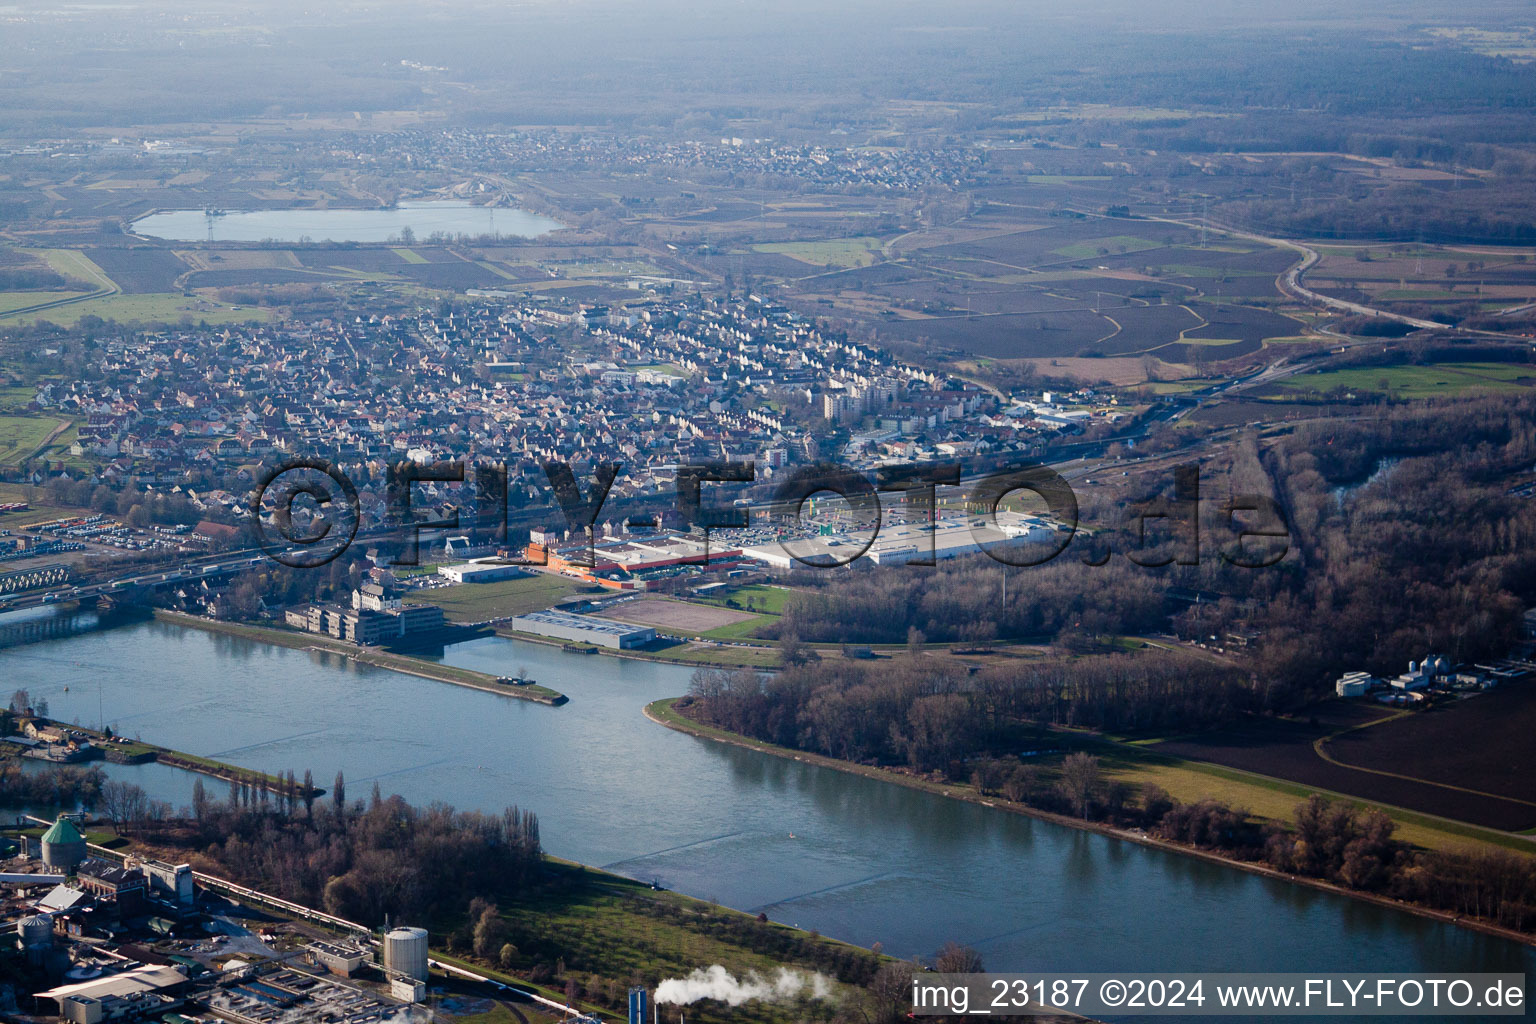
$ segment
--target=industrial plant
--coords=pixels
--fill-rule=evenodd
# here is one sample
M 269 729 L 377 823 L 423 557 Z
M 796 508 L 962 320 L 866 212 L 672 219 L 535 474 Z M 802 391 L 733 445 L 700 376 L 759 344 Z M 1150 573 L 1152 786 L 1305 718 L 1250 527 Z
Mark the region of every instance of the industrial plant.
M 432 1018 L 423 1006 L 429 983 L 428 932 L 420 927 L 395 927 L 378 940 L 362 926 L 195 872 L 190 866 L 115 854 L 91 843 L 76 817 L 64 814 L 49 824 L 24 818 L 6 830 L 0 849 L 9 852 L 0 875 L 0 937 L 0 987 L 0 1020 L 81 1024 L 143 1021 L 266 1024 L 295 1021 L 325 1021 L 337 1024 L 415 1024 Z

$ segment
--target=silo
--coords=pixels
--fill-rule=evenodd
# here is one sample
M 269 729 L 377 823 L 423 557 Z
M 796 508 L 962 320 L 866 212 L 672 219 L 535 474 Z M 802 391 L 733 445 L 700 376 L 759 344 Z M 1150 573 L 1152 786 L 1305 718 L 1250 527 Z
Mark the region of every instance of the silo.
M 398 927 L 387 933 L 384 940 L 384 964 L 390 970 L 422 982 L 428 980 L 428 931 L 417 927 Z
M 51 917 L 41 914 L 23 919 L 18 925 L 18 940 L 28 962 L 35 966 L 41 964 L 48 951 L 53 947 L 53 923 Z
M 18 936 L 22 947 L 29 947 L 39 945 L 51 945 L 53 938 L 53 924 L 50 916 L 42 914 L 22 919 L 18 926 Z
M 87 846 L 85 838 L 73 822 L 61 816 L 43 835 L 40 842 L 43 862 L 46 868 L 67 872 L 71 871 L 87 857 Z

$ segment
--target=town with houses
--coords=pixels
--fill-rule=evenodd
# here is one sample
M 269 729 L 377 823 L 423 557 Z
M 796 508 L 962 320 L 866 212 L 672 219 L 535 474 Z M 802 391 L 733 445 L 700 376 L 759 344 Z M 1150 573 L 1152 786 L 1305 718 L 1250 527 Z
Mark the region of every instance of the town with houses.
M 544 482 L 538 467 L 551 459 L 581 467 L 605 461 L 624 465 L 611 497 L 659 493 L 674 486 L 679 463 L 752 461 L 761 482 L 788 466 L 830 459 L 859 470 L 886 462 L 1039 452 L 1048 440 L 1118 424 L 1134 415 L 1117 394 L 1092 389 L 1007 395 L 896 360 L 877 348 L 825 334 L 811 320 L 755 296 L 731 299 L 653 297 L 630 307 L 587 306 L 480 297 L 446 310 L 360 315 L 346 321 L 110 334 L 96 339 L 88 375 L 40 387 L 35 405 L 81 420 L 74 451 L 101 463 L 101 479 L 182 493 L 210 518 L 239 515 L 264 462 L 307 456 L 367 470 L 358 477 L 365 515 L 378 523 L 383 515 L 382 489 L 367 486 L 393 461 L 500 460 L 509 464 L 513 506 L 529 501 Z
M 1115 968 L 1143 977 L 1308 978 L 1344 963 L 1367 978 L 1526 980 L 1536 968 L 1536 266 L 1536 33 L 1519 4 L 1167 5 L 1026 13 L 1010 3 L 568 4 L 1 3 L 0 97 L 0 694 L 0 991 L 0 1022 L 52 1024 L 902 1024 L 921 1015 L 922 978 Z M 1043 986 L 1021 1007 L 1051 1020 L 1120 1019 L 1134 1005 L 1069 1005 Z

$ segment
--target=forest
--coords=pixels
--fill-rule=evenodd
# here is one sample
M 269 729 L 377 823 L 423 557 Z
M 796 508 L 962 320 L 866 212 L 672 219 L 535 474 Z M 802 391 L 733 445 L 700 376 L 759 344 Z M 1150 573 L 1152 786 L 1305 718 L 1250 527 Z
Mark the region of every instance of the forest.
M 1066 651 L 1086 649 L 1095 635 L 1134 636 L 1172 629 L 1185 638 L 1223 637 L 1238 631 L 1255 637 L 1240 670 L 1226 671 L 1215 689 L 1171 681 L 1157 685 L 1188 689 L 1191 701 L 1136 697 L 1128 679 L 1167 671 L 1155 653 L 1137 651 L 1095 659 L 1059 658 L 1046 673 L 1074 695 L 1064 703 L 1020 696 L 1022 714 L 1064 724 L 1119 728 L 1181 728 L 1243 711 L 1291 711 L 1324 694 L 1340 672 L 1356 668 L 1390 674 L 1434 651 L 1458 662 L 1502 655 L 1518 637 L 1521 614 L 1536 601 L 1536 504 L 1508 492 L 1536 466 L 1536 400 L 1522 394 L 1379 407 L 1368 417 L 1305 422 L 1272 442 L 1248 435 L 1203 466 L 1200 564 L 1152 567 L 1125 559 L 1135 510 L 1159 495 L 1133 480 L 1119 495 L 1085 500 L 1083 522 L 1108 524 L 1090 537 L 1076 538 L 1062 556 L 1040 567 L 1008 568 L 982 555 L 925 568 L 804 574 L 807 587 L 788 601 L 777 625 L 781 642 L 798 651 L 807 642 L 902 643 L 914 632 L 930 642 L 972 643 L 997 639 L 1051 642 Z M 1285 558 L 1266 568 L 1242 569 L 1213 553 L 1226 546 L 1222 508 L 1230 495 L 1271 497 L 1283 514 L 1288 534 Z M 815 692 L 842 692 L 840 699 L 892 710 L 890 702 L 865 689 L 860 669 L 810 666 L 771 685 L 793 720 Z M 1005 669 L 1013 686 L 1032 694 L 1042 686 L 1031 669 Z M 966 701 L 994 674 L 989 670 L 953 685 Z M 878 691 L 886 694 L 908 670 L 881 670 Z M 1089 564 L 1104 547 L 1117 553 L 1101 566 Z M 794 730 L 777 718 L 777 743 Z
M 485 896 L 513 897 L 536 877 L 542 856 L 537 816 L 513 806 L 498 815 L 460 811 L 440 802 L 419 809 L 398 796 L 384 797 L 376 783 L 368 800 L 347 801 L 345 780 L 339 773 L 328 795 L 319 798 L 307 772 L 302 786 L 292 779 L 277 792 L 232 782 L 226 799 L 213 797 L 198 778 L 189 817 L 130 814 L 119 823 L 138 842 L 189 860 L 195 867 L 370 926 L 382 925 L 386 917 L 431 922 L 457 919 L 472 899 Z M 124 792 L 112 803 L 121 810 L 142 804 Z M 109 817 L 118 818 L 110 805 L 104 808 Z
M 26 772 L 19 758 L 0 756 L 0 806 L 15 807 L 92 805 L 100 798 L 105 780 L 105 773 L 97 766 L 82 767 L 53 764 L 43 771 Z

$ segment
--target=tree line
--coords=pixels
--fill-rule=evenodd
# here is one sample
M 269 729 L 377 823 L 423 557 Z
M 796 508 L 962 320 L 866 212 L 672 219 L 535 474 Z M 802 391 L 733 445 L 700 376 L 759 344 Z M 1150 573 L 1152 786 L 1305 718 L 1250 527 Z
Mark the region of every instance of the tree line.
M 200 778 L 194 785 L 192 805 L 181 816 L 141 822 L 138 838 L 154 847 L 172 847 L 202 870 L 240 880 L 245 884 L 373 927 L 386 919 L 431 922 L 476 897 L 513 896 L 534 877 L 543 854 L 535 813 L 512 806 L 497 814 L 458 810 L 440 801 L 418 808 L 397 795 L 384 797 L 376 783 L 369 799 L 348 801 L 344 777 L 339 773 L 328 796 L 320 800 L 307 771 L 303 783 L 280 787 L 279 793 L 233 781 L 225 799 L 210 794 Z
M 1081 751 L 1066 755 L 1052 768 L 1017 757 L 981 759 L 974 763 L 970 781 L 980 794 L 1086 820 L 1145 830 L 1158 838 L 1361 892 L 1385 896 L 1527 932 L 1536 930 L 1536 860 L 1513 852 L 1482 850 L 1475 852 L 1417 850 L 1395 836 L 1396 823 L 1383 812 L 1313 795 L 1296 806 L 1290 822 L 1257 822 L 1247 810 L 1209 799 L 1181 804 L 1155 783 L 1133 786 L 1107 779 L 1098 757 Z
M 679 708 L 699 722 L 776 744 L 861 763 L 892 765 L 963 779 L 969 760 L 1037 741 L 1049 726 L 1118 730 L 1154 730 L 1212 725 L 1257 704 L 1253 685 L 1239 670 L 1179 653 L 1153 649 L 1129 654 L 1076 656 L 991 666 L 973 674 L 949 660 L 912 654 L 878 663 L 838 660 L 810 662 L 770 675 L 751 670 L 698 669 Z
M 83 767 L 52 764 L 42 771 L 27 772 L 18 758 L 0 758 L 0 805 L 11 807 L 47 807 L 70 808 L 95 805 L 101 796 L 107 778 L 101 768 L 95 766 Z

